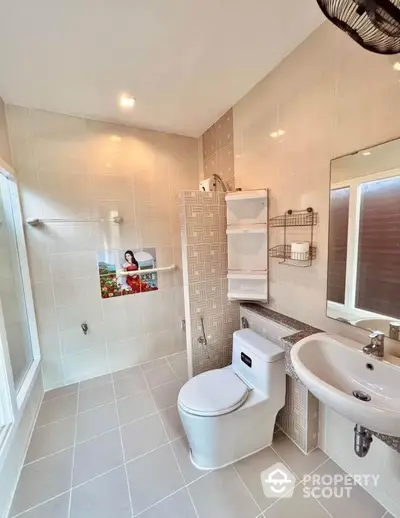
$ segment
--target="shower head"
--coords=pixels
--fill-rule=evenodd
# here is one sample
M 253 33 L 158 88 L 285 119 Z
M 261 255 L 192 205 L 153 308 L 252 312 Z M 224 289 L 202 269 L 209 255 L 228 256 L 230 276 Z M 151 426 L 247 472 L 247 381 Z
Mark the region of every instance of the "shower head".
M 227 192 L 228 190 L 227 186 L 226 185 L 222 179 L 218 174 L 214 174 L 212 175 L 213 179 L 214 179 L 219 182 L 224 192 Z

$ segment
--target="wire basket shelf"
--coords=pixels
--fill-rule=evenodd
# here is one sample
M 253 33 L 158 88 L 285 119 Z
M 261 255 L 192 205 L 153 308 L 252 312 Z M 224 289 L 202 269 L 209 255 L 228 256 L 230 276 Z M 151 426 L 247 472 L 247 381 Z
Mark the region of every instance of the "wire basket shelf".
M 316 257 L 317 247 L 313 244 L 314 228 L 318 222 L 318 213 L 314 212 L 312 206 L 302 210 L 288 210 L 282 215 L 273 218 L 269 220 L 270 227 L 283 227 L 283 243 L 274 247 L 270 248 L 269 253 L 270 257 L 281 259 L 280 264 L 284 264 L 290 266 L 307 267 L 311 266 L 313 261 Z M 296 232 L 296 238 L 295 243 L 298 239 L 298 231 L 290 231 L 290 227 L 308 227 L 307 230 L 301 231 L 308 233 L 307 242 L 309 242 L 309 247 L 308 251 L 302 252 L 294 252 L 290 243 L 289 235 Z
M 278 245 L 270 249 L 270 257 L 278 258 L 286 260 L 290 260 L 298 262 L 308 262 L 311 260 L 316 258 L 316 246 L 310 246 L 309 252 L 293 252 L 291 249 L 291 245 Z
M 282 215 L 277 216 L 269 220 L 270 227 L 294 227 L 313 226 L 317 225 L 318 221 L 318 213 L 314 212 L 312 208 L 307 208 L 309 209 L 299 211 L 289 210 Z

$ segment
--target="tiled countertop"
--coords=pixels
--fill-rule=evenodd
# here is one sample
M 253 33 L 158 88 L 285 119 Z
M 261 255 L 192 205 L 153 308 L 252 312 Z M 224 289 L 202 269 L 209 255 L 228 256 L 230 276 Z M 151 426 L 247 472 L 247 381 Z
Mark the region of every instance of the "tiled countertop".
M 294 369 L 291 361 L 290 352 L 293 345 L 303 338 L 323 331 L 319 329 L 280 313 L 260 305 L 253 303 L 242 303 L 241 307 L 245 308 L 265 318 L 291 328 L 294 332 L 287 336 L 281 339 L 282 346 L 285 351 L 285 363 L 286 373 L 301 383 Z M 396 451 L 400 453 L 400 437 L 396 437 L 373 432 L 374 435 Z

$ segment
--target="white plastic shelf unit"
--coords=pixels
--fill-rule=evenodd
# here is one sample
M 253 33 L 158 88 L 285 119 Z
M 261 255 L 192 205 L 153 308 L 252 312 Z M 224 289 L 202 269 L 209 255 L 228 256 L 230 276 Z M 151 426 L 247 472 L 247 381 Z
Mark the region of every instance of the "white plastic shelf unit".
M 239 191 L 226 194 L 227 210 L 228 267 L 228 298 L 236 300 L 268 301 L 268 295 L 268 207 L 268 193 L 266 189 L 250 191 Z

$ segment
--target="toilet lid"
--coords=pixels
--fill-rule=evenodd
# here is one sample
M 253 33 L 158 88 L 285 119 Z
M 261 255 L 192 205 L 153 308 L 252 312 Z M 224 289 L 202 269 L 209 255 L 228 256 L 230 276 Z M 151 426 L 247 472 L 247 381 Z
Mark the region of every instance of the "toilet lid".
M 196 415 L 205 416 L 216 416 L 225 414 L 233 411 L 238 408 L 243 404 L 247 397 L 249 390 L 248 386 L 229 368 L 208 371 L 196 376 L 189 380 L 182 388 L 179 394 L 178 403 L 183 410 Z

